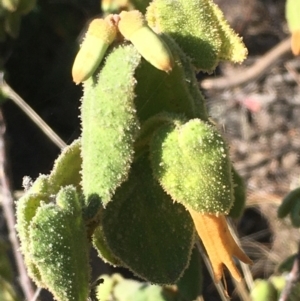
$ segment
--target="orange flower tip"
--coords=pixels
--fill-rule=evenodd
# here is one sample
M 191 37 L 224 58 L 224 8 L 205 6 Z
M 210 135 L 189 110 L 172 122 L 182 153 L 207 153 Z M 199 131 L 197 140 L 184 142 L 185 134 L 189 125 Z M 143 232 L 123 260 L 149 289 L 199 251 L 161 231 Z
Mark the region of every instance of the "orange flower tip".
M 190 208 L 188 208 L 195 225 L 198 234 L 201 239 L 206 250 L 211 263 L 214 275 L 214 279 L 216 283 L 222 280 L 224 264 L 237 282 L 242 280 L 240 273 L 233 260 L 233 256 L 247 264 L 252 264 L 251 259 L 242 251 L 233 238 L 228 228 L 226 219 L 224 215 L 217 215 L 199 213 Z
M 292 32 L 291 45 L 292 53 L 296 56 L 300 55 L 300 29 L 296 30 Z

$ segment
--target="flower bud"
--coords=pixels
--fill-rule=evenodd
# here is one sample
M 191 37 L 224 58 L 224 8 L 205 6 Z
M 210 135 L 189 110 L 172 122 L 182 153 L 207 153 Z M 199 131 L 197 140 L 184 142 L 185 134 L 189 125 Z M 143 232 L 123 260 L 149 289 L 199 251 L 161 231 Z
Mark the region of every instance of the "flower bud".
M 16 10 L 19 4 L 19 0 L 2 0 L 1 3 L 4 8 L 11 12 L 17 11 Z
M 170 50 L 159 35 L 154 32 L 147 24 L 145 20 L 143 14 L 136 10 L 134 11 L 127 12 L 125 11 L 121 12 L 120 16 L 120 20 L 118 24 L 118 28 L 122 35 L 134 45 L 142 56 L 146 60 L 151 64 L 158 69 L 169 73 L 172 69 L 173 63 L 173 58 L 172 54 Z
M 116 36 L 117 31 L 115 23 L 112 20 L 110 16 L 105 19 L 94 19 L 90 24 L 84 40 L 78 53 L 75 59 L 72 70 L 73 81 L 77 84 L 88 79 L 94 73 L 96 69 L 99 65 L 103 58 L 108 47 L 112 43 Z

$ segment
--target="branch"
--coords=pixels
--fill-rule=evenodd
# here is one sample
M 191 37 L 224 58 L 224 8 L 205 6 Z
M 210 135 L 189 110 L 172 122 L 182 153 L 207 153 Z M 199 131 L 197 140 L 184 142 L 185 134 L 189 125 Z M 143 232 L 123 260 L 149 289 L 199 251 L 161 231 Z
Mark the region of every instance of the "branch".
M 20 108 L 43 132 L 53 143 L 61 149 L 65 147 L 66 147 L 66 143 L 57 135 L 41 117 L 22 99 L 5 81 L 4 78 L 4 73 L 0 71 L 0 90 Z
M 285 287 L 282 292 L 280 297 L 279 301 L 288 301 L 294 287 L 298 282 L 299 284 L 300 276 L 300 244 L 299 246 L 297 255 L 294 260 L 293 266 L 287 278 L 287 281 Z
M 31 300 L 34 295 L 34 291 L 33 286 L 27 274 L 23 259 L 19 250 L 19 244 L 16 233 L 15 228 L 16 223 L 14 210 L 13 205 L 13 198 L 11 193 L 10 184 L 6 171 L 6 162 L 7 162 L 5 150 L 5 141 L 4 136 L 6 128 L 3 116 L 0 109 L 0 183 L 2 190 L 2 204 L 4 215 L 7 225 L 9 233 L 9 237 L 12 247 L 19 275 L 20 275 L 20 284 L 25 296 L 27 300 Z
M 210 78 L 203 80 L 200 84 L 202 88 L 207 89 L 214 89 L 219 90 L 229 88 L 249 82 L 254 80 L 258 80 L 262 76 L 272 67 L 285 55 L 291 52 L 291 39 L 287 38 L 281 42 L 269 51 L 259 59 L 250 67 L 244 70 L 229 76 L 220 77 L 214 78 Z

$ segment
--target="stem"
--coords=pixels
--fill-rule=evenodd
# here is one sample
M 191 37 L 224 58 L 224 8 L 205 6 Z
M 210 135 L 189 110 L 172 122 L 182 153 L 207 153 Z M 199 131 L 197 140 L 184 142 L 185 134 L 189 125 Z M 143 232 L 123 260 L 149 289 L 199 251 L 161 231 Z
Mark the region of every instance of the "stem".
M 34 295 L 34 291 L 32 283 L 28 277 L 24 262 L 20 252 L 18 251 L 20 247 L 17 237 L 15 229 L 16 220 L 15 219 L 15 215 L 13 207 L 13 198 L 11 193 L 10 184 L 6 171 L 6 162 L 7 162 L 5 150 L 5 143 L 4 136 L 6 128 L 3 116 L 0 109 L 0 185 L 2 189 L 2 204 L 3 210 L 7 225 L 9 233 L 9 239 L 11 243 L 17 267 L 20 277 L 20 284 L 25 296 L 27 300 L 31 300 Z
M 296 257 L 295 257 L 292 269 L 289 274 L 287 278 L 287 281 L 284 289 L 283 290 L 279 299 L 279 301 L 285 301 L 289 300 L 289 298 L 295 285 L 299 282 L 300 276 L 300 244 L 298 247 L 298 252 Z
M 201 255 L 209 273 L 212 279 L 214 279 L 214 272 L 213 270 L 209 259 L 208 256 L 204 250 L 204 248 L 199 238 L 196 241 L 196 245 Z M 217 290 L 222 301 L 229 301 L 230 299 L 230 298 L 226 296 L 226 290 L 222 283 L 220 282 L 216 283 L 214 280 L 213 283 Z
M 219 77 L 206 79 L 201 82 L 201 87 L 205 89 L 214 89 L 219 90 L 226 89 L 249 82 L 254 80 L 258 80 L 262 76 L 273 66 L 285 55 L 291 52 L 291 38 L 287 38 L 281 42 L 269 51 L 258 60 L 250 67 L 238 73 L 234 73 L 233 75 L 229 76 Z
M 61 149 L 65 148 L 66 147 L 66 143 L 57 135 L 41 117 L 25 102 L 25 100 L 20 97 L 5 81 L 3 72 L 0 72 L 0 88 L 4 94 L 16 104 L 43 132 L 55 145 Z

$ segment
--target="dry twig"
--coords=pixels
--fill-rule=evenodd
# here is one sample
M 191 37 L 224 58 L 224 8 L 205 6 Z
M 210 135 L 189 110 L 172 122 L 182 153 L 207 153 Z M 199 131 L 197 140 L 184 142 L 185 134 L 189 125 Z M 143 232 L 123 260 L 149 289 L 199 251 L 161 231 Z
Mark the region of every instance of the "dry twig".
M 16 233 L 15 228 L 16 223 L 13 205 L 13 198 L 11 193 L 10 184 L 6 171 L 6 162 L 5 144 L 4 135 L 6 130 L 5 125 L 4 119 L 1 110 L 0 112 L 0 185 L 2 189 L 2 205 L 4 214 L 9 232 L 9 238 L 11 243 L 19 274 L 20 278 L 20 284 L 25 296 L 27 300 L 31 300 L 34 295 L 34 291 L 33 286 L 27 274 L 23 259 L 19 250 L 19 244 Z
M 203 80 L 200 84 L 202 88 L 207 89 L 214 89 L 219 90 L 229 88 L 249 82 L 258 79 L 266 73 L 273 66 L 286 54 L 291 52 L 291 39 L 287 38 L 281 42 L 269 51 L 258 60 L 250 67 L 238 73 L 228 76 L 214 78 L 210 78 Z
M 287 278 L 287 281 L 284 289 L 283 290 L 279 299 L 279 301 L 285 301 L 289 300 L 289 298 L 295 285 L 298 283 L 299 285 L 300 275 L 300 244 L 299 247 L 297 255 L 294 260 L 293 266 Z
M 18 107 L 22 109 L 25 114 L 36 124 L 53 143 L 61 149 L 65 147 L 66 147 L 66 143 L 57 135 L 41 117 L 22 99 L 5 81 L 3 72 L 0 72 L 0 88 L 5 95 L 15 103 Z

